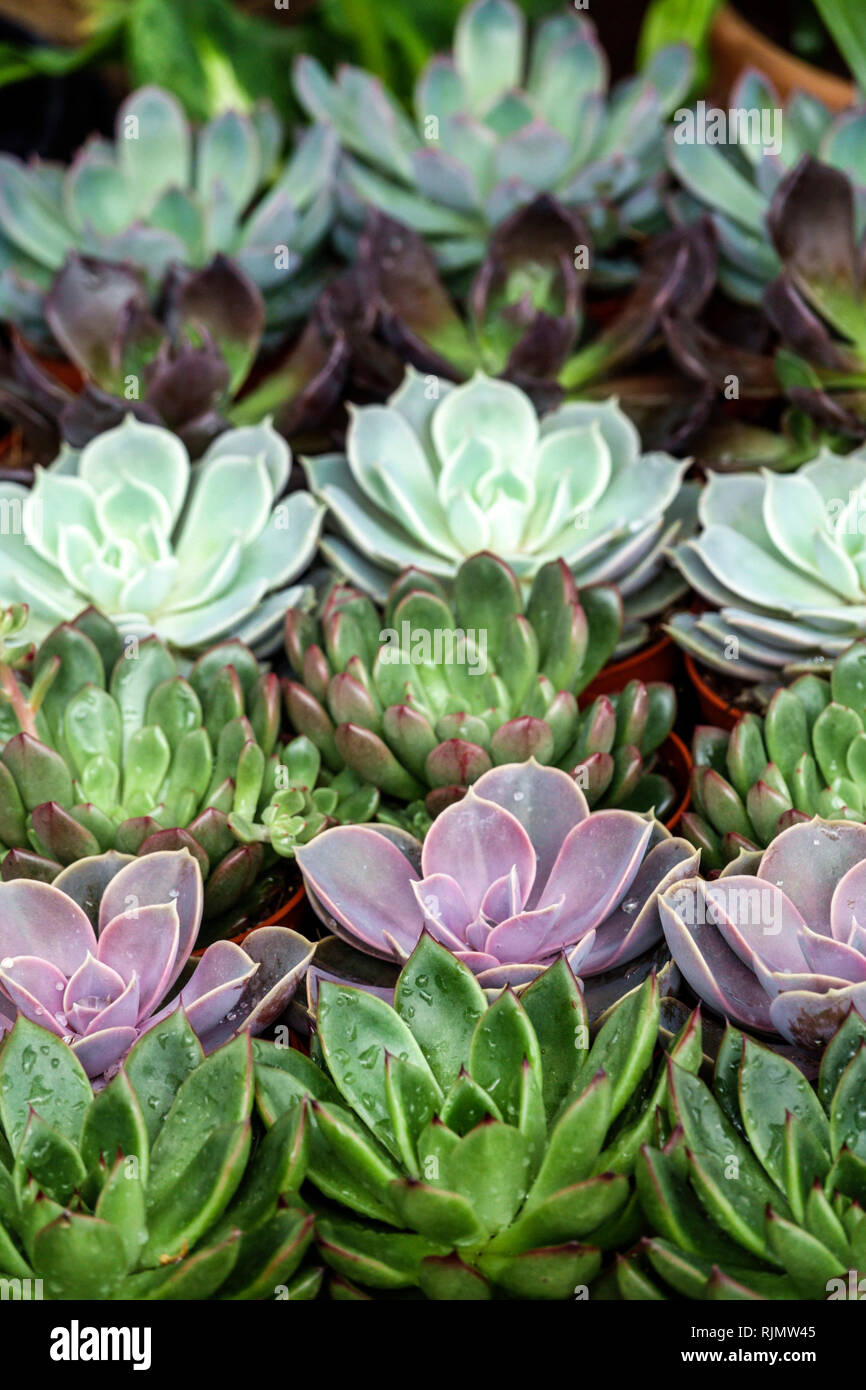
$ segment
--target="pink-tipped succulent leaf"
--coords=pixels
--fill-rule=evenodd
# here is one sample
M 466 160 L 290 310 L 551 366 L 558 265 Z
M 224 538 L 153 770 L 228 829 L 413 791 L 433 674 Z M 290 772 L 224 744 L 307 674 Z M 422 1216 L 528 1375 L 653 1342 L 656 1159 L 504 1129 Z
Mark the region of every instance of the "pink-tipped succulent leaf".
M 296 854 L 315 908 L 332 929 L 362 952 L 398 962 L 407 959 L 424 929 L 470 967 L 485 988 L 526 985 L 561 953 L 577 974 L 592 975 L 622 965 L 653 945 L 661 936 L 656 893 L 695 871 L 698 855 L 651 818 L 623 810 L 590 811 L 581 790 L 566 773 L 531 761 L 494 768 L 482 775 L 462 799 L 440 813 L 424 840 L 419 873 L 407 852 L 417 842 L 393 833 L 387 837 L 368 825 L 329 829 Z
M 778 1034 L 799 1048 L 818 1049 L 834 1034 L 852 1008 L 866 1018 L 866 826 L 846 821 L 827 821 L 816 818 L 784 830 L 758 860 L 756 854 L 745 857 L 745 872 L 736 861 L 713 883 L 696 877 L 668 888 L 659 904 L 666 938 L 677 965 L 696 993 L 720 1014 L 745 1027 Z
M 155 852 L 142 859 L 111 853 L 82 861 L 60 874 L 53 884 L 18 879 L 0 886 L 0 1031 L 5 1031 L 19 1013 L 69 1042 L 88 1075 L 94 1079 L 114 1070 L 140 1035 L 174 1010 L 182 1008 L 207 1052 L 243 1029 L 258 1032 L 284 1009 L 313 954 L 313 945 L 283 928 L 264 928 L 250 934 L 244 948 L 223 940 L 208 946 L 187 983 L 167 1003 L 163 1002 L 187 964 L 199 929 L 203 903 L 201 870 L 187 850 Z

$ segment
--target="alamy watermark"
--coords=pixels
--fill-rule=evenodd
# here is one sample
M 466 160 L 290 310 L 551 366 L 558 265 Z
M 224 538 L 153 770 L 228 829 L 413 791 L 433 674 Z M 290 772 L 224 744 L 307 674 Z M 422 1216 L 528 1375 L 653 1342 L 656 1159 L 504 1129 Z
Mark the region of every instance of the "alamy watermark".
M 384 663 L 401 663 L 408 659 L 414 665 L 453 665 L 465 667 L 469 675 L 479 676 L 487 673 L 487 630 L 483 628 L 476 629 L 444 628 L 428 629 L 415 627 L 407 620 L 402 620 L 399 631 L 394 628 L 384 628 L 379 632 L 380 660 Z
M 679 145 L 749 145 L 762 148 L 763 152 L 778 156 L 782 151 L 784 114 L 782 108 L 722 108 L 709 106 L 705 100 L 699 100 L 694 108 L 679 108 L 673 115 L 674 130 L 673 139 Z
M 724 896 L 712 897 L 712 887 L 705 895 L 685 886 L 672 891 L 665 897 L 685 926 L 718 926 L 720 918 L 728 919 L 735 927 L 759 927 L 763 935 L 778 935 L 781 930 L 783 917 L 782 896 L 777 887 L 756 881 L 755 885 L 746 887 L 725 887 Z

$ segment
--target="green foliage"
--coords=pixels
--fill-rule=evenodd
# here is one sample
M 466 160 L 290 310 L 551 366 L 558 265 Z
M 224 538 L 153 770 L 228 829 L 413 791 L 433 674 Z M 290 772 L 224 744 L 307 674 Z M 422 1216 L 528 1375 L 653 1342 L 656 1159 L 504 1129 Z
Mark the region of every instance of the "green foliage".
M 235 1039 L 204 1060 L 197 1038 L 181 1013 L 175 1012 L 141 1039 L 112 1080 L 95 1095 L 73 1053 L 59 1038 L 20 1017 L 0 1052 L 0 1272 L 7 1277 L 42 1279 L 46 1298 L 80 1300 L 314 1298 L 319 1284 L 314 1270 L 295 1275 L 312 1236 L 313 1219 L 297 1196 L 308 1162 L 310 1125 L 306 1106 L 296 1107 L 264 1134 L 253 1113 L 253 1061 L 249 1036 Z
M 714 1091 L 674 1063 L 669 1090 L 670 1117 L 676 1127 L 664 1146 L 644 1145 L 636 1164 L 637 1187 L 643 1209 L 655 1232 L 639 1254 L 620 1261 L 617 1278 L 623 1298 L 664 1297 L 663 1286 L 684 1297 L 698 1299 L 827 1299 L 848 1297 L 848 1270 L 863 1270 L 866 1253 L 866 1132 L 862 1102 L 866 1071 L 866 1025 L 853 1011 L 824 1052 L 817 1094 L 792 1061 L 729 1028 L 717 1065 Z
M 468 970 L 431 938 L 424 935 L 400 975 L 392 1005 L 349 986 L 321 983 L 316 1046 L 322 1065 L 267 1043 L 255 1042 L 257 1104 L 266 1124 L 283 1123 L 286 1115 L 308 1105 L 311 1118 L 309 1181 L 319 1249 L 334 1273 L 333 1296 L 345 1297 L 345 1284 L 383 1292 L 412 1288 L 435 1300 L 503 1296 L 563 1300 L 597 1277 L 605 1252 L 637 1234 L 630 1174 L 640 1143 L 659 1133 L 667 1087 L 665 1062 L 654 1071 L 659 1015 L 658 987 L 652 977 L 617 1005 L 591 1045 L 582 996 L 564 959 L 548 969 L 518 999 L 506 989 L 491 1005 Z M 700 1032 L 692 1018 L 671 1050 L 684 1067 L 695 1068 L 700 1060 Z

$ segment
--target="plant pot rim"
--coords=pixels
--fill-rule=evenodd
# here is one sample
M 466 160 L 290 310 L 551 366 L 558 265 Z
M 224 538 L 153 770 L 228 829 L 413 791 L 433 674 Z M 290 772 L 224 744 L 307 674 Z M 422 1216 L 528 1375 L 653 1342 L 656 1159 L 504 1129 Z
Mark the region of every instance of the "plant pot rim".
M 664 754 L 665 750 L 672 749 L 675 756 L 668 761 L 680 763 L 684 774 L 684 789 L 681 799 L 663 823 L 673 834 L 682 817 L 688 810 L 691 798 L 691 779 L 692 759 L 689 747 L 675 731 L 671 731 L 659 750 L 659 754 Z M 675 790 L 679 793 L 680 789 L 675 782 Z
M 220 939 L 227 940 L 236 945 L 241 946 L 253 931 L 264 927 L 277 926 L 292 926 L 292 920 L 303 908 L 306 901 L 306 890 L 303 880 L 283 904 L 273 913 L 233 936 Z M 207 947 L 201 947 L 191 952 L 191 959 L 200 960 Z
M 856 93 L 853 83 L 793 55 L 761 33 L 759 29 L 741 14 L 736 5 L 725 3 L 715 18 L 710 35 L 711 51 L 715 68 L 720 80 L 721 95 L 727 96 L 738 76 L 749 67 L 756 67 L 772 80 L 782 98 L 786 99 L 796 91 L 804 91 L 818 98 L 834 111 L 840 111 L 855 103 Z
M 689 653 L 684 653 L 684 663 L 689 679 L 697 693 L 702 706 L 702 714 L 707 718 L 704 706 L 709 706 L 713 711 L 719 727 L 729 731 L 733 729 L 743 715 L 744 711 L 728 703 L 711 688 L 704 679 L 694 658 Z

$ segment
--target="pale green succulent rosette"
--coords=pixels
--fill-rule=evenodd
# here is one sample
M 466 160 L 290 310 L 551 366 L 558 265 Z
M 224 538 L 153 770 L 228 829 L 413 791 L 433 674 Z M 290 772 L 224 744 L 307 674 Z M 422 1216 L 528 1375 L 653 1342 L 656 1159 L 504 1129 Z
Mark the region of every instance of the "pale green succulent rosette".
M 688 464 L 660 452 L 642 454 L 639 434 L 615 402 L 571 402 L 540 419 L 529 397 L 514 385 L 479 374 L 461 386 L 409 369 L 401 386 L 385 405 L 353 408 L 344 453 L 303 459 L 311 491 L 329 508 L 331 531 L 321 543 L 324 554 L 351 582 L 383 603 L 395 575 L 412 566 L 449 583 L 466 557 L 488 549 L 500 556 L 526 588 L 544 564 L 563 558 L 580 587 L 601 583 L 617 585 L 624 601 L 625 625 L 617 656 L 643 645 L 649 634 L 648 623 L 686 590 L 682 579 L 665 564 L 665 549 L 694 526 L 695 488 L 681 483 Z
M 155 634 L 175 649 L 194 650 L 234 637 L 261 653 L 275 646 L 285 611 L 302 597 L 302 589 L 292 582 L 308 566 L 317 544 L 323 509 L 306 491 L 295 492 L 278 501 L 288 481 L 291 451 L 269 423 L 224 432 L 194 467 L 181 441 L 169 430 L 129 418 L 122 425 L 98 436 L 79 453 L 66 449 L 48 469 L 38 469 L 32 491 L 12 482 L 0 482 L 0 510 L 11 519 L 0 550 L 0 605 L 29 604 L 31 637 L 39 642 L 57 623 L 70 620 L 90 604 L 112 619 L 124 637 Z
M 846 173 L 862 191 L 862 148 L 866 133 L 866 108 L 856 107 L 836 115 L 816 98 L 799 91 L 785 104 L 767 77 L 756 71 L 747 71 L 731 91 L 728 108 L 748 114 L 750 135 L 759 133 L 753 114 L 763 123 L 761 138 L 740 140 L 728 133 L 727 144 L 690 139 L 685 124 L 678 139 L 676 123 L 668 135 L 668 162 L 683 191 L 676 197 L 676 207 L 685 220 L 708 212 L 719 237 L 719 284 L 737 300 L 758 304 L 765 288 L 783 269 L 770 238 L 767 222 L 773 196 L 785 175 L 807 154 Z M 861 196 L 861 226 L 866 215 L 866 207 Z
M 220 252 L 233 257 L 264 295 L 271 325 L 304 314 L 317 289 L 305 263 L 328 231 L 332 215 L 332 180 L 336 151 L 333 133 L 321 127 L 304 132 L 296 151 L 269 189 L 283 141 L 280 123 L 270 107 L 260 106 L 248 115 L 225 112 L 194 133 L 177 99 L 152 85 L 134 92 L 118 110 L 115 141 L 93 136 L 67 168 L 0 155 L 0 315 L 37 342 L 47 338 L 43 310 L 45 292 L 71 252 L 124 263 L 141 271 L 155 290 L 172 264 L 200 268 Z
M 334 80 L 309 55 L 299 58 L 294 74 L 298 99 L 311 118 L 336 130 L 342 149 L 338 182 L 343 240 L 350 249 L 367 207 L 376 207 L 429 239 L 442 269 L 458 272 L 481 262 L 492 227 L 542 193 L 550 193 L 567 208 L 579 209 L 590 226 L 596 250 L 604 251 L 624 236 L 656 230 L 666 224 L 660 194 L 664 173 L 664 130 L 666 117 L 682 100 L 692 81 L 693 54 L 685 44 L 660 50 L 646 72 L 609 90 L 607 61 L 590 20 L 569 10 L 546 20 L 529 41 L 524 14 L 511 0 L 477 0 L 463 9 L 455 29 L 453 54 L 433 58 L 420 75 L 414 93 L 414 122 L 378 79 L 357 68 L 343 65 Z M 600 257 L 595 270 L 610 281 L 629 279 L 635 267 Z
M 866 475 L 862 448 L 844 457 L 825 451 L 794 474 L 713 475 L 699 501 L 700 535 L 674 547 L 672 561 L 708 606 L 707 612 L 676 614 L 668 629 L 676 641 L 703 663 L 735 679 L 778 685 L 782 676 L 827 668 L 866 630 Z

